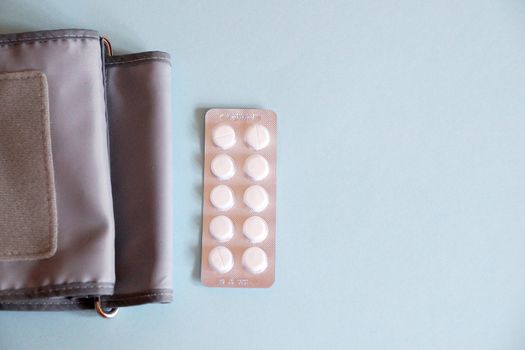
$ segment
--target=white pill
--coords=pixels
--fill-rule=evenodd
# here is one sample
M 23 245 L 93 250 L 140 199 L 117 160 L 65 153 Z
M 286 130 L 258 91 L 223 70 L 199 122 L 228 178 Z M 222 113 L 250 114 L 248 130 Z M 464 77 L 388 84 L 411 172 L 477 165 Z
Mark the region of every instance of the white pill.
M 245 190 L 243 198 L 244 203 L 251 209 L 256 212 L 260 212 L 264 210 L 267 206 L 269 202 L 268 194 L 262 186 L 258 185 L 252 185 Z
M 256 150 L 260 150 L 264 148 L 269 145 L 270 139 L 270 135 L 268 129 L 262 125 L 256 124 L 251 126 L 246 130 L 245 137 L 245 142 L 251 147 Z
M 220 273 L 226 273 L 231 270 L 234 264 L 232 252 L 227 248 L 222 246 L 219 246 L 214 248 L 209 252 L 208 261 L 211 267 L 216 271 Z
M 212 139 L 215 145 L 222 149 L 228 149 L 232 147 L 236 142 L 236 138 L 234 129 L 230 126 L 226 125 L 219 125 L 213 130 L 212 135 Z
M 219 185 L 214 187 L 210 193 L 210 200 L 213 206 L 220 210 L 226 211 L 232 207 L 235 204 L 233 190 L 232 192 L 231 188 L 225 185 Z
M 267 160 L 262 156 L 258 154 L 250 155 L 246 160 L 244 164 L 244 172 L 251 178 L 256 181 L 262 180 L 268 176 L 269 172 L 269 164 Z
M 226 216 L 222 215 L 214 217 L 210 222 L 209 225 L 209 233 L 217 240 L 222 242 L 229 241 L 233 237 L 234 231 L 234 226 L 232 220 Z
M 243 253 L 242 260 L 242 264 L 244 268 L 248 271 L 253 274 L 258 274 L 264 272 L 268 266 L 268 259 L 266 254 L 261 248 L 257 247 L 250 247 Z
M 217 177 L 222 180 L 227 180 L 231 178 L 235 173 L 235 169 L 234 160 L 229 156 L 225 154 L 220 154 L 215 156 L 211 162 L 211 170 L 213 174 Z
M 242 229 L 245 236 L 253 243 L 259 243 L 263 241 L 267 238 L 269 229 L 268 230 L 268 225 L 266 221 L 262 218 L 258 216 L 252 216 L 244 221 Z

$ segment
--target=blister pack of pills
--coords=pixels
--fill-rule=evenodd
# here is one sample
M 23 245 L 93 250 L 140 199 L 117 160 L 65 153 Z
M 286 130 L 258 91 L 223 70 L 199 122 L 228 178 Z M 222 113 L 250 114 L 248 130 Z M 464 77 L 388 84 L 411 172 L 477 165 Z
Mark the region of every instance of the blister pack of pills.
M 212 287 L 255 288 L 271 287 L 275 277 L 276 167 L 276 114 L 270 110 L 250 109 L 211 109 L 205 115 L 205 136 L 203 198 L 201 279 L 204 285 Z

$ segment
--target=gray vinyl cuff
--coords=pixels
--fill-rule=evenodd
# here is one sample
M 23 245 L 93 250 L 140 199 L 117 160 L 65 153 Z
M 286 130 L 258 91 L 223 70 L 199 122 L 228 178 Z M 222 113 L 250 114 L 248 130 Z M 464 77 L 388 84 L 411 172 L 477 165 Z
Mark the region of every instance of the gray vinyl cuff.
M 0 310 L 75 309 L 89 304 L 89 299 L 113 293 L 115 280 L 114 257 L 114 223 L 112 205 L 104 95 L 102 54 L 99 36 L 96 32 L 83 30 L 58 30 L 0 35 L 0 72 L 2 79 L 0 85 L 0 256 Z
M 98 32 L 74 29 L 0 35 L 0 310 L 74 310 L 92 308 L 96 305 L 109 308 L 152 303 L 166 303 L 172 301 L 172 221 L 171 68 L 169 55 L 162 52 L 149 52 L 109 57 L 105 55 Z

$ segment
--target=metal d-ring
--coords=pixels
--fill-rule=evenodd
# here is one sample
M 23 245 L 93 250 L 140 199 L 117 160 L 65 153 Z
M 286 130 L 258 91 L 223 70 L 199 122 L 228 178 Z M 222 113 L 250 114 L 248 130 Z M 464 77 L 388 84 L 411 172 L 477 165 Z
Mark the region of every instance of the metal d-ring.
M 100 316 L 104 318 L 110 319 L 115 317 L 118 313 L 119 312 L 119 308 L 118 307 L 106 308 L 102 307 L 100 297 L 98 297 L 95 302 L 95 309 Z
M 105 47 L 106 54 L 107 56 L 111 56 L 113 55 L 113 51 L 111 43 L 107 37 L 103 36 L 102 35 L 101 40 L 102 42 Z

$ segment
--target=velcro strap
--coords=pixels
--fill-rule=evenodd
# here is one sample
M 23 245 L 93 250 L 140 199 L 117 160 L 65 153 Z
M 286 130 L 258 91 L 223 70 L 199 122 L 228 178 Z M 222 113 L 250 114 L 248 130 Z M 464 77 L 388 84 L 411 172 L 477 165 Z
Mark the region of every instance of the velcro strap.
M 51 144 L 48 90 L 46 76 L 41 72 L 33 71 L 0 73 L 0 259 L 5 261 L 39 259 L 48 258 L 54 255 L 57 245 L 57 215 L 53 165 Z

